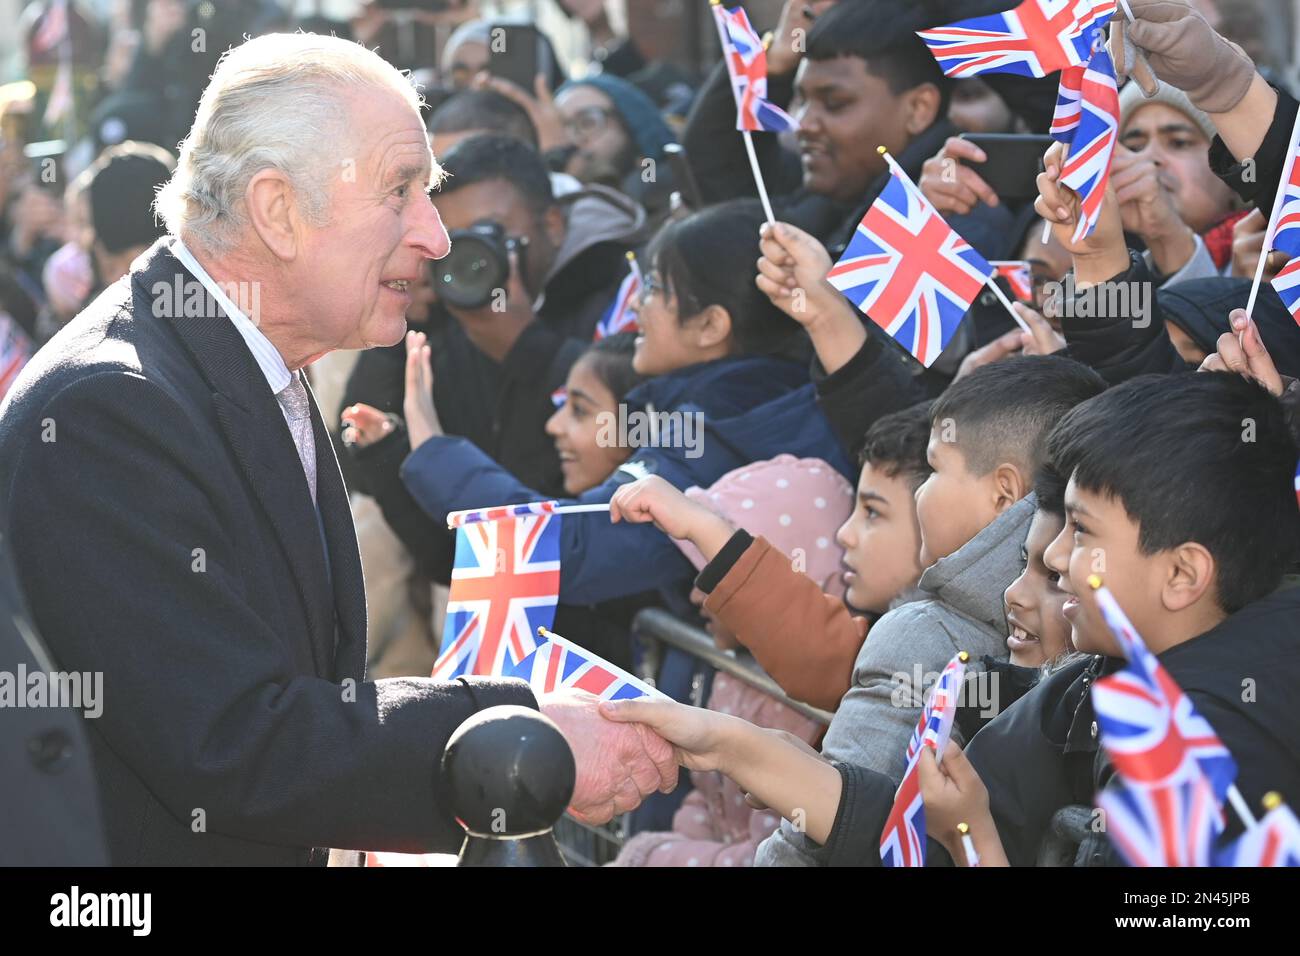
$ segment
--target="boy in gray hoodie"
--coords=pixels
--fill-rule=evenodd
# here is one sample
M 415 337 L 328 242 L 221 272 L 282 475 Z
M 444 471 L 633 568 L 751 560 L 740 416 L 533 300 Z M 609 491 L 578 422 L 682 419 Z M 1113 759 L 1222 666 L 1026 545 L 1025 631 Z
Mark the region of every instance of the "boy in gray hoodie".
M 927 458 L 934 471 L 916 493 L 921 539 L 921 598 L 888 611 L 873 627 L 856 660 L 852 683 L 825 735 L 821 752 L 826 759 L 861 765 L 900 780 L 908 741 L 918 719 L 925 691 L 956 652 L 967 651 L 973 663 L 986 655 L 1002 660 L 1007 656 L 1003 592 L 1021 571 L 1021 549 L 1035 508 L 1031 493 L 1033 477 L 1045 457 L 1046 436 L 1065 412 L 1104 390 L 1104 381 L 1085 365 L 1057 356 L 1022 356 L 984 366 L 952 384 L 933 404 Z M 786 820 L 759 848 L 755 865 L 817 866 L 806 837 Z M 996 712 L 996 700 L 985 703 Z

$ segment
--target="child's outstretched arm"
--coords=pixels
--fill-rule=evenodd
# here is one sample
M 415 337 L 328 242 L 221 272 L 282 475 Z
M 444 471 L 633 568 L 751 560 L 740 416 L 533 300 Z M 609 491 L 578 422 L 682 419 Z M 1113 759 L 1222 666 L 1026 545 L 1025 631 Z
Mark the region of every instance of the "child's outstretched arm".
M 813 236 L 790 224 L 779 222 L 762 226 L 756 285 L 774 304 L 806 329 L 813 343 L 817 356 L 828 375 L 843 367 L 861 348 L 868 336 L 862 320 L 848 302 L 825 278 L 832 265 L 830 258 L 822 244 Z
M 653 475 L 625 484 L 610 498 L 610 518 L 613 523 L 624 521 L 635 523 L 653 522 L 657 528 L 674 539 L 691 541 L 701 552 L 707 561 L 711 561 L 726 544 L 735 531 L 728 522 L 706 507 L 694 501 L 661 477 Z
M 670 701 L 640 699 L 602 702 L 600 712 L 611 721 L 643 723 L 673 744 L 679 763 L 688 769 L 704 771 L 717 770 L 734 781 L 741 789 L 797 826 L 802 826 L 809 837 L 820 844 L 827 841 L 835 822 L 841 796 L 842 780 L 838 769 L 809 750 L 795 744 L 779 732 L 760 728 L 740 718 Z

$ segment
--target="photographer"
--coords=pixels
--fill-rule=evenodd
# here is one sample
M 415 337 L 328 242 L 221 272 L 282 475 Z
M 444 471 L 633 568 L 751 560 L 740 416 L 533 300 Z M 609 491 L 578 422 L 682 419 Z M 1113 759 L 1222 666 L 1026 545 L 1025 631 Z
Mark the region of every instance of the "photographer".
M 434 366 L 433 401 L 446 434 L 463 436 L 525 482 L 547 494 L 562 493 L 562 479 L 557 452 L 543 429 L 554 410 L 550 395 L 564 383 L 570 366 L 592 339 L 595 327 L 626 273 L 625 252 L 639 241 L 645 215 L 639 206 L 611 190 L 595 186 L 556 199 L 542 158 L 531 147 L 507 135 L 474 136 L 454 146 L 441 161 L 450 174 L 438 197 L 439 210 L 452 237 L 454 253 L 436 264 L 435 287 L 439 300 L 429 324 Z M 399 415 L 403 398 L 404 355 L 400 346 L 361 354 L 344 399 L 345 415 L 363 490 L 377 499 L 390 525 L 434 580 L 446 580 L 451 566 L 450 538 L 427 518 L 402 487 L 396 471 L 410 449 Z

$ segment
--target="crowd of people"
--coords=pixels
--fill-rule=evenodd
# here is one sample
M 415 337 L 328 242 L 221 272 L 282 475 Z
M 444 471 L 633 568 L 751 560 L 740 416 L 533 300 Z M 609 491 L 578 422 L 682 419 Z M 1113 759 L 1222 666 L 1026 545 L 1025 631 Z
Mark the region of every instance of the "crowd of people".
M 23 366 L 169 231 L 155 210 L 218 57 L 241 37 L 300 30 L 357 39 L 423 83 L 423 120 L 440 170 L 432 197 L 453 249 L 483 249 L 469 266 L 431 257 L 410 285 L 403 342 L 325 355 L 307 367 L 312 391 L 339 457 L 365 572 L 369 677 L 427 677 L 437 657 L 456 547 L 449 512 L 544 500 L 610 506 L 562 523 L 555 632 L 653 683 L 672 699 L 604 703 L 605 720 L 643 724 L 672 744 L 683 770 L 676 790 L 651 796 L 626 817 L 617 866 L 875 865 L 925 691 L 956 653 L 966 651 L 968 689 L 945 752 L 919 757 L 930 865 L 965 864 L 967 832 L 985 864 L 1033 865 L 1058 809 L 1094 805 L 1115 771 L 1100 742 L 1088 687 L 1124 664 L 1088 581 L 1100 575 L 1146 642 L 1237 759 L 1239 792 L 1254 806 L 1271 790 L 1300 802 L 1300 725 L 1287 712 L 1300 676 L 1299 550 L 1300 326 L 1268 282 L 1287 262 L 1264 246 L 1298 108 L 1267 32 L 1277 11 L 1264 0 L 1128 1 L 1156 83 L 1122 86 L 1117 149 L 1096 229 L 1079 239 L 1080 198 L 1061 184 L 1061 146 L 1048 148 L 1037 176 L 1000 195 L 975 134 L 1046 134 L 1057 102 L 1056 76 L 947 78 L 916 31 L 1012 3 L 792 0 L 750 16 L 768 28 L 767 97 L 799 121 L 795 134 L 754 134 L 751 166 L 726 65 L 715 57 L 702 77 L 616 33 L 604 3 L 556 0 L 589 39 L 589 54 L 567 64 L 539 32 L 545 70 L 528 89 L 493 67 L 495 17 L 469 3 L 404 19 L 372 1 L 344 22 L 294 15 L 273 0 L 117 3 L 107 20 L 79 2 L 35 0 L 21 18 L 30 74 L 0 92 L 0 396 L 21 380 Z M 924 368 L 825 278 L 890 178 L 882 146 L 965 241 L 988 260 L 1028 263 L 1025 289 L 1001 281 L 1019 320 L 989 291 L 979 295 L 939 360 Z M 664 607 L 779 684 L 785 700 L 634 635 L 633 617 L 647 607 Z M 1078 846 L 1078 866 L 1119 862 L 1103 831 Z M 641 442 L 608 427 L 637 413 L 664 424 Z M 757 197 L 756 169 L 771 196 L 772 222 Z M 1245 310 L 1262 256 L 1264 280 L 1249 316 Z M 472 271 L 496 266 L 500 275 L 478 289 Z M 712 30 L 704 4 L 686 29 Z

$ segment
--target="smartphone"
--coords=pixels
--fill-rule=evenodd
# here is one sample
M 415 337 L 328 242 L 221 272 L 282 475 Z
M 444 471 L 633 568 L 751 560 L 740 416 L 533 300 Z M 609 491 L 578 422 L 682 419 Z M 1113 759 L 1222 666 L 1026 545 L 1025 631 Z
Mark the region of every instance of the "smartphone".
M 1043 156 L 1054 141 L 1052 136 L 1033 134 L 962 133 L 961 138 L 970 141 L 984 151 L 988 160 L 981 164 L 971 164 L 977 173 L 997 194 L 1002 200 L 1015 202 L 1037 197 L 1036 176 L 1044 170 Z
M 704 203 L 684 146 L 674 143 L 665 146 L 663 151 L 669 162 L 673 178 L 673 185 L 681 195 L 689 209 L 696 210 L 703 208 Z
M 540 73 L 549 78 L 551 74 L 550 47 L 536 27 L 530 24 L 495 23 L 490 26 L 488 43 L 489 55 L 488 70 L 490 75 L 511 81 L 531 96 L 534 92 L 536 76 Z

